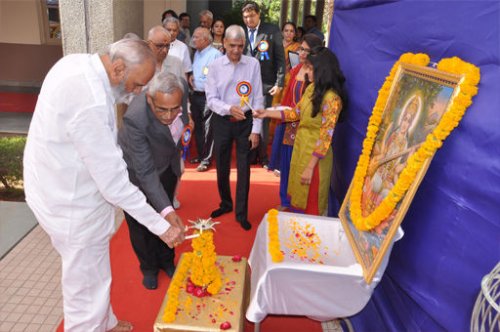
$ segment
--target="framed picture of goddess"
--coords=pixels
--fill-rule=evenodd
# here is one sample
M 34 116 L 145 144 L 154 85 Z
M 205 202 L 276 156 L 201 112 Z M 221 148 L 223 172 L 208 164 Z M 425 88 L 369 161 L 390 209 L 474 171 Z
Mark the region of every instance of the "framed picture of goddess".
M 380 93 L 368 127 L 367 138 L 371 129 L 373 138 L 363 143 L 363 152 L 339 215 L 358 262 L 362 265 L 365 281 L 370 283 L 394 237 L 428 168 L 435 150 L 425 158 L 419 157 L 430 143 L 428 137 L 435 129 L 452 104 L 459 90 L 459 83 L 462 76 L 427 67 L 402 62 L 395 68 L 390 86 L 385 84 Z M 391 199 L 397 195 L 401 196 L 399 200 L 391 205 Z M 363 220 L 362 226 L 355 226 L 357 220 Z M 363 159 L 363 153 L 367 158 Z

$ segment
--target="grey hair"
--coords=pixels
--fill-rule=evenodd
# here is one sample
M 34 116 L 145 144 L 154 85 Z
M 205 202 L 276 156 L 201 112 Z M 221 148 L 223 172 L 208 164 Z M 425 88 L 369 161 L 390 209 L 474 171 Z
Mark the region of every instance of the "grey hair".
M 162 25 L 165 27 L 168 23 L 175 23 L 180 29 L 180 21 L 176 18 L 172 16 L 168 16 L 162 21 Z
M 127 38 L 129 39 L 122 39 L 112 44 L 108 45 L 104 53 L 110 57 L 111 63 L 118 59 L 122 59 L 128 69 L 139 64 L 142 64 L 146 62 L 150 62 L 154 65 L 156 64 L 156 60 L 153 53 L 146 42 L 142 40 L 133 39 Z
M 147 40 L 152 40 L 154 35 L 157 33 L 162 33 L 167 36 L 169 40 L 171 39 L 171 35 L 163 26 L 159 25 L 152 27 L 148 32 Z
M 169 72 L 163 71 L 158 72 L 151 80 L 148 86 L 148 95 L 154 97 L 157 92 L 165 94 L 172 94 L 175 90 L 179 90 L 184 94 L 184 87 L 183 83 L 181 79 L 175 75 Z
M 199 14 L 199 16 L 206 16 L 210 18 L 212 21 L 213 19 L 213 13 L 209 10 L 202 10 Z
M 141 38 L 136 34 L 132 32 L 130 32 L 126 33 L 123 37 L 123 39 L 130 39 L 141 40 Z
M 210 42 L 208 43 L 212 43 L 213 39 L 213 37 L 211 33 L 210 34 L 210 30 L 204 27 L 198 27 L 194 30 L 193 34 L 198 30 L 202 31 L 203 37 L 205 38 Z
M 237 25 L 231 25 L 226 29 L 224 38 L 231 39 L 241 39 L 245 40 L 245 32 L 243 28 L 241 26 Z

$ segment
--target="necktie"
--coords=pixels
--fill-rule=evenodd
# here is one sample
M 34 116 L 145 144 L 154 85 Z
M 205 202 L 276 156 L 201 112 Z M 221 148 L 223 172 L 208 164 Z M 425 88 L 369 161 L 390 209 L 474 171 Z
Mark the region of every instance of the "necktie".
M 251 48 L 252 55 L 254 52 L 254 37 L 256 29 L 250 29 L 250 35 L 249 37 Z

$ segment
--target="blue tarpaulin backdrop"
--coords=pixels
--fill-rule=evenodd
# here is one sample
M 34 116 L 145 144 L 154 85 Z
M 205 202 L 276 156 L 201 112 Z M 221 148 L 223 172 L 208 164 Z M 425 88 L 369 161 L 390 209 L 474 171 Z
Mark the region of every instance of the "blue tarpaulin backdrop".
M 341 202 L 350 183 L 361 147 L 369 117 L 378 92 L 395 61 L 405 52 L 426 53 L 434 63 L 443 58 L 456 56 L 479 67 L 481 71 L 481 80 L 478 93 L 459 126 L 455 129 L 437 152 L 402 224 L 405 234 L 404 238 L 395 245 L 385 275 L 365 309 L 351 319 L 356 331 L 465 331 L 469 329 L 471 312 L 480 287 L 481 278 L 491 270 L 500 259 L 500 5 L 500 1 L 384 1 L 336 0 L 329 46 L 338 56 L 345 75 L 350 104 L 347 121 L 338 125 L 334 138 L 335 173 L 333 187 Z

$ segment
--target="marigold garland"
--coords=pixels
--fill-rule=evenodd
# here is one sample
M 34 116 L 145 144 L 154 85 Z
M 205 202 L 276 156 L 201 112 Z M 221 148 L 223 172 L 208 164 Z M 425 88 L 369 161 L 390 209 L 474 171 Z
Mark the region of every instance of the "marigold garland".
M 206 289 L 209 293 L 213 295 L 218 293 L 222 286 L 220 271 L 216 265 L 217 256 L 215 250 L 215 246 L 213 240 L 213 231 L 207 231 L 199 232 L 200 236 L 192 240 L 193 256 L 192 261 L 190 278 L 194 285 L 200 286 Z
M 267 217 L 268 225 L 269 247 L 268 249 L 271 256 L 272 261 L 276 263 L 282 262 L 285 259 L 282 250 L 281 252 L 279 236 L 278 216 L 278 212 L 276 209 L 272 209 L 268 211 L 268 219 Z
M 209 230 L 202 231 L 196 231 L 201 235 L 192 240 L 192 245 L 193 251 L 189 253 L 184 254 L 180 265 L 177 267 L 176 272 L 169 286 L 167 293 L 168 298 L 162 318 L 166 323 L 174 322 L 179 305 L 179 294 L 187 279 L 189 272 L 191 281 L 196 285 L 204 288 L 212 295 L 217 294 L 220 290 L 222 286 L 221 274 L 215 263 L 217 259 L 215 251 L 215 246 L 213 240 L 213 232 Z M 190 302 L 186 302 L 184 306 L 190 306 Z
M 173 279 L 172 279 L 167 292 L 168 297 L 163 316 L 162 317 L 165 322 L 169 323 L 174 321 L 179 304 L 179 297 L 180 291 L 185 282 L 192 263 L 192 253 L 185 253 L 181 262 L 176 268 L 176 272 Z
M 432 133 L 427 136 L 425 141 L 415 153 L 409 157 L 406 167 L 402 170 L 396 183 L 387 195 L 369 216 L 362 216 L 361 202 L 364 180 L 368 170 L 371 152 L 376 138 L 393 81 L 400 63 L 408 63 L 427 67 L 430 58 L 425 54 L 404 53 L 394 65 L 389 75 L 381 88 L 367 127 L 366 137 L 363 143 L 362 153 L 360 157 L 354 174 L 352 191 L 350 196 L 349 207 L 350 215 L 354 225 L 358 230 L 365 231 L 373 229 L 389 216 L 410 187 L 426 160 L 433 155 L 454 128 L 457 127 L 466 110 L 472 103 L 472 97 L 477 94 L 477 85 L 480 79 L 480 72 L 479 68 L 456 57 L 441 60 L 436 67 L 439 70 L 464 76 L 458 84 L 459 92 L 454 98 L 448 111 L 444 113 L 441 120 Z

